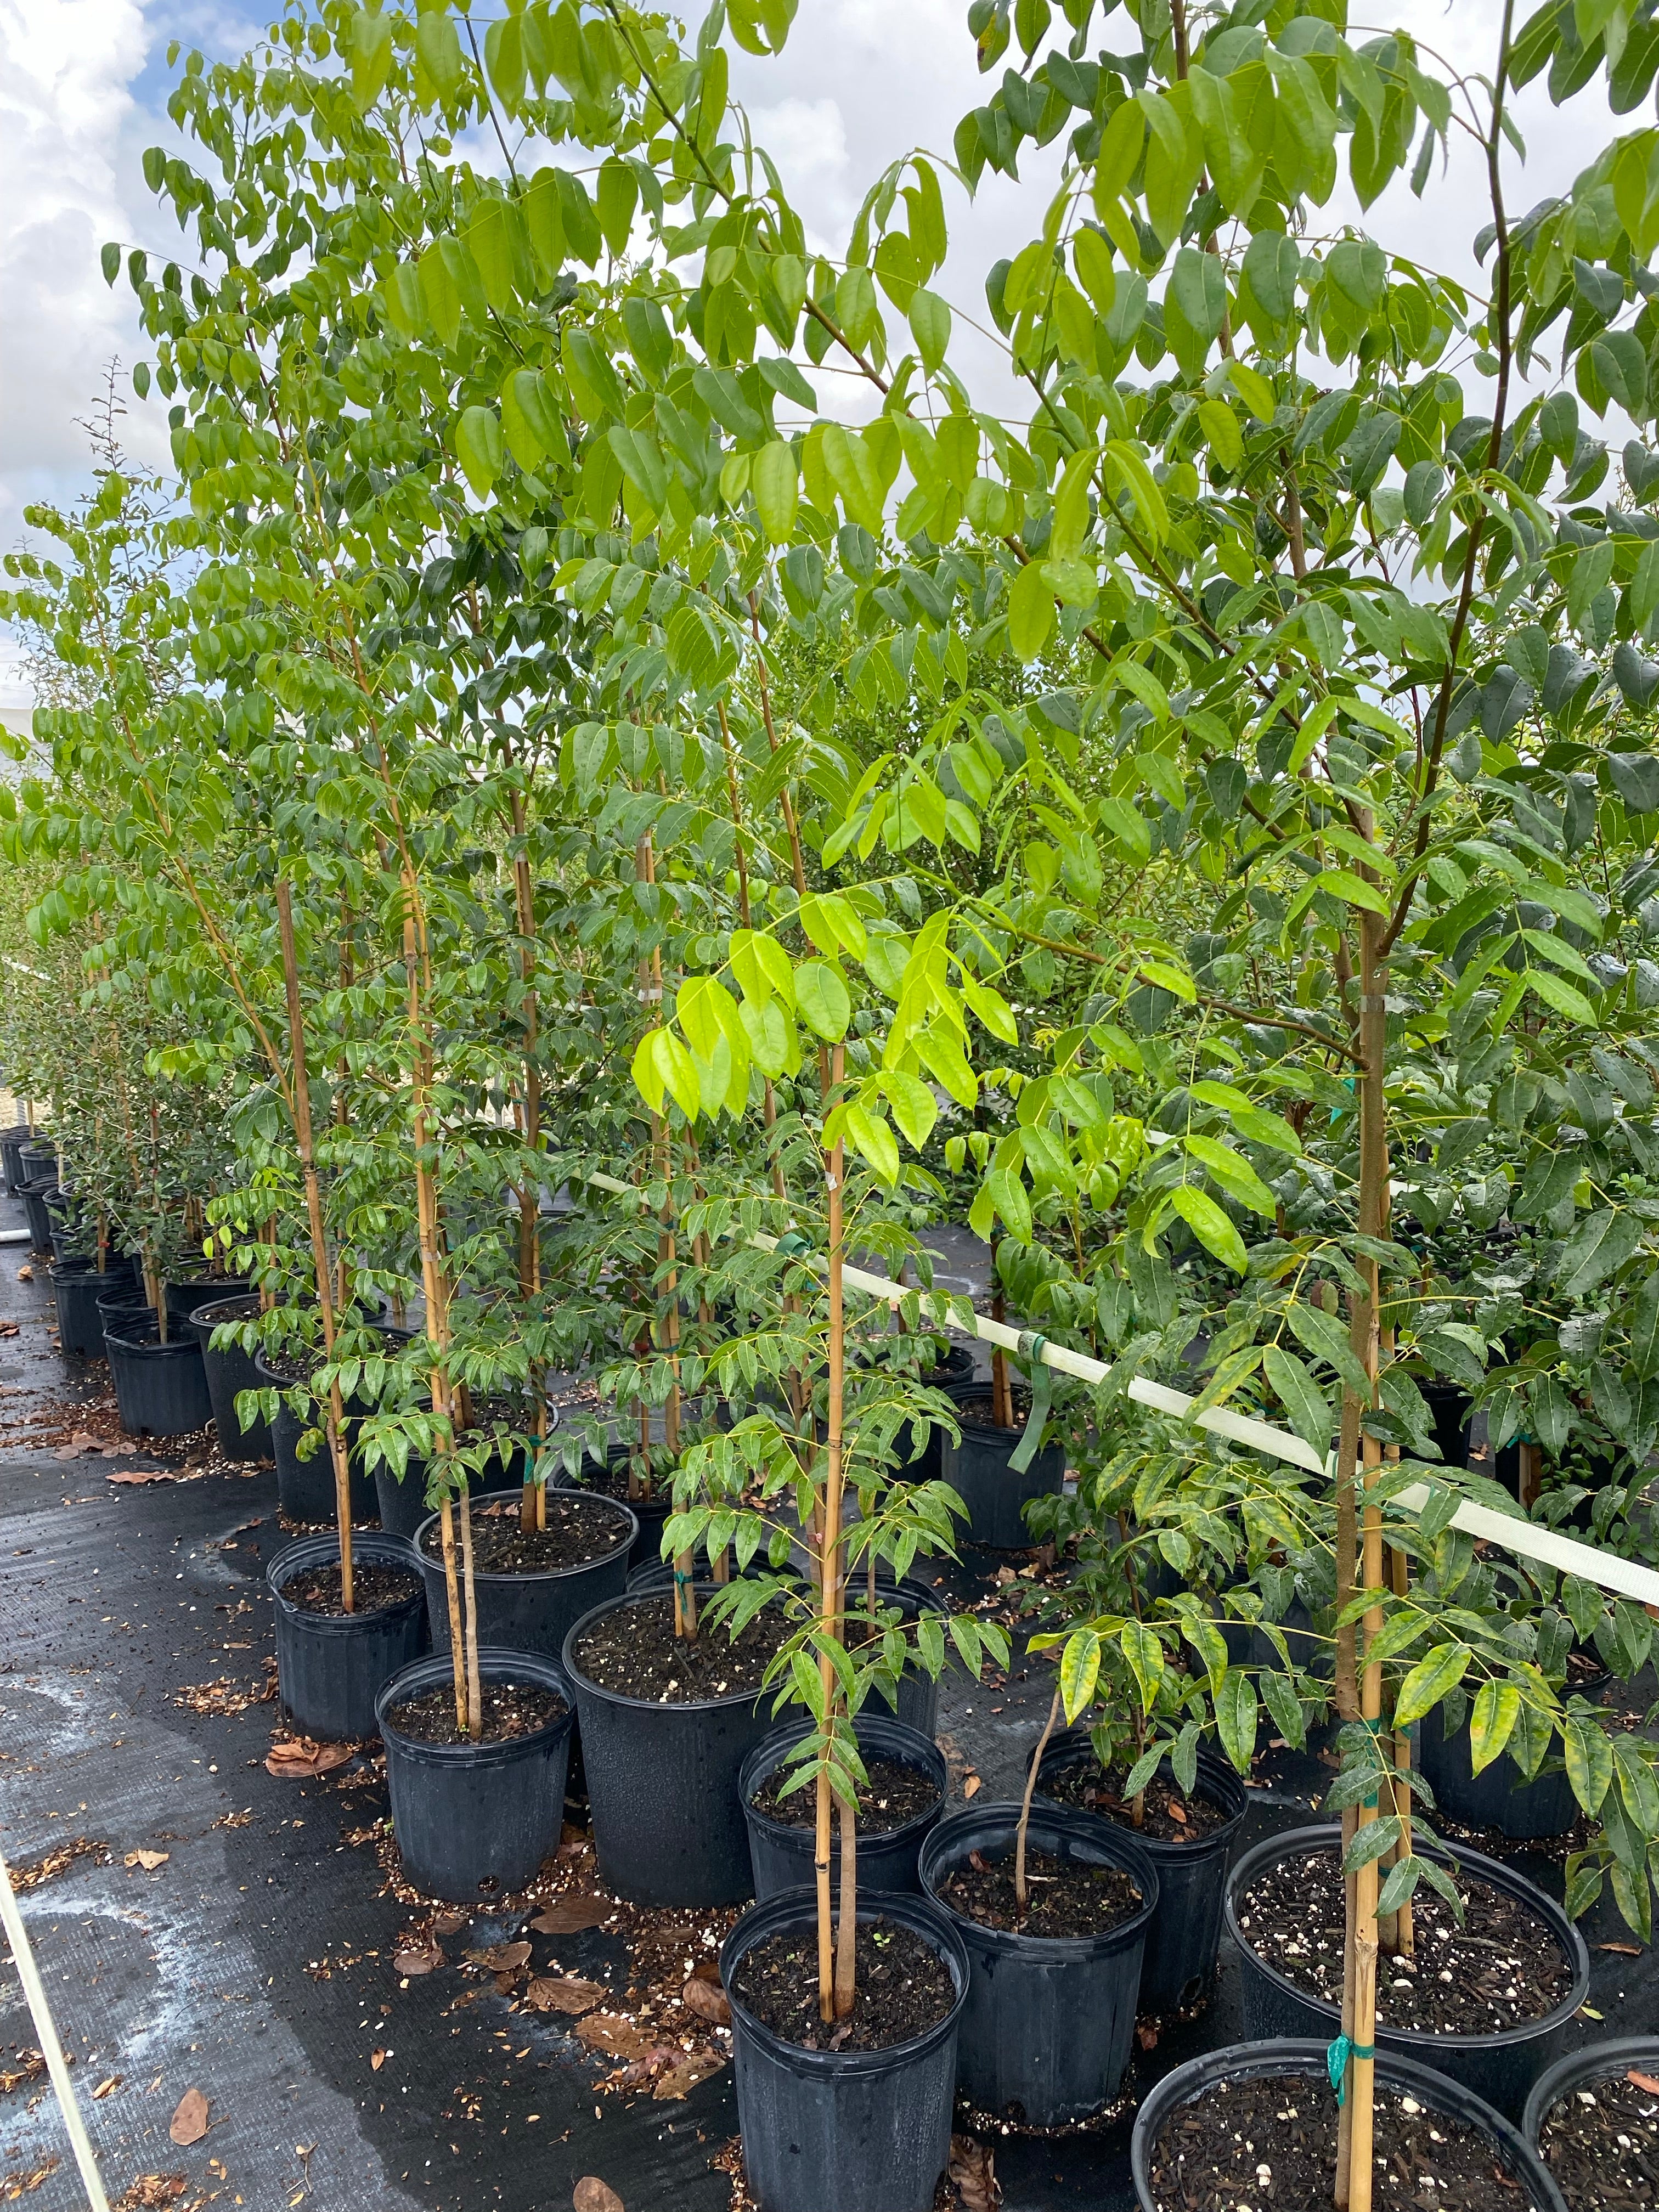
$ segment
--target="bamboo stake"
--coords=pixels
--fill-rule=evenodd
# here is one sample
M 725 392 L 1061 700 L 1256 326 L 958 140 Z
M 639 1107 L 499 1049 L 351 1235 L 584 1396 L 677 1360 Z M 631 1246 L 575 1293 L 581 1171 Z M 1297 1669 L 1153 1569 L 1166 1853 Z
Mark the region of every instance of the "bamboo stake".
M 538 1052 L 539 1035 L 538 1000 L 534 986 L 534 945 L 536 926 L 533 880 L 525 845 L 526 817 L 523 794 L 515 791 L 511 799 L 512 826 L 517 848 L 514 862 L 515 909 L 520 940 L 520 972 L 524 991 L 524 1072 L 523 1135 L 526 1150 L 533 1154 L 541 1150 L 541 1086 Z M 519 1194 L 519 1272 L 521 1298 L 528 1303 L 540 1291 L 539 1185 L 521 1184 Z M 538 1450 L 525 1486 L 520 1523 L 526 1532 L 546 1526 L 545 1484 L 536 1479 L 546 1425 L 545 1380 L 539 1369 L 532 1369 L 532 1382 L 535 1392 Z
M 291 1055 L 294 1118 L 303 1179 L 325 1352 L 330 1364 L 333 1364 L 336 1330 L 331 1265 L 315 1158 L 307 1070 L 289 884 L 279 878 L 276 890 Z M 333 1469 L 341 1558 L 343 1611 L 349 1615 L 356 1609 L 349 1467 L 343 1439 L 343 1408 L 337 1375 L 331 1380 L 325 1430 Z
M 845 1147 L 838 1139 L 824 1161 L 828 1207 L 828 1390 L 826 1471 L 821 1536 L 818 1547 L 820 1629 L 827 1642 L 837 1639 L 840 1624 L 840 1570 L 844 1385 L 843 1231 L 842 1188 Z M 830 1914 L 830 1813 L 832 1795 L 827 1765 L 820 1771 L 817 1783 L 815 1869 L 817 1879 L 820 2014 L 826 2023 L 838 2017 L 843 1984 L 849 2008 L 853 1993 L 852 1952 L 856 1923 L 842 1926 L 842 1942 L 850 1956 L 844 1968 L 836 1955 Z M 820 1653 L 820 1675 L 827 1734 L 833 1731 L 838 1683 L 833 1660 Z M 830 1083 L 823 1102 L 826 1113 L 842 1074 L 844 1048 L 839 1042 L 832 1048 Z

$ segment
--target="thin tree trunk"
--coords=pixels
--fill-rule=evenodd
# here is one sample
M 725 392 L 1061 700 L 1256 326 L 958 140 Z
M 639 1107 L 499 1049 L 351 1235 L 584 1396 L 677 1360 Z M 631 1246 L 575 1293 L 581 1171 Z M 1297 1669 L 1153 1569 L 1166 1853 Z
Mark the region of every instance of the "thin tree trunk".
M 314 1152 L 308 1078 L 289 884 L 283 878 L 276 885 L 289 1035 L 295 1124 L 305 1191 L 325 1354 L 331 1365 L 334 1358 L 335 1331 L 332 1275 Z M 325 1428 L 333 1470 L 341 1559 L 343 1611 L 349 1615 L 356 1609 L 349 1468 L 343 1437 L 343 1409 L 337 1376 L 331 1380 Z
M 1028 1900 L 1026 1866 L 1030 1816 L 1042 1757 L 1048 1746 L 1061 1708 L 1060 1692 L 1056 1687 L 1052 1698 L 1048 1714 L 1030 1763 L 1022 1802 L 1017 1835 L 1014 1881 L 1018 1907 L 1023 1918 L 1026 1911 Z
M 840 1569 L 844 1387 L 843 1206 L 844 1146 L 838 1139 L 825 1159 L 828 1210 L 828 1390 L 826 1468 L 818 1559 L 820 1627 L 825 1640 L 837 1640 L 841 1620 Z M 830 1786 L 827 1768 L 819 1773 L 817 1787 L 816 1851 L 819 1912 L 819 1996 L 821 2017 L 828 2023 L 836 2018 L 843 1985 L 848 2007 L 853 1995 L 851 1970 L 842 1975 L 836 1960 L 830 1911 Z M 839 1683 L 832 1660 L 819 1656 L 826 1731 L 834 1731 Z M 843 1046 L 835 1045 L 823 1105 L 827 1115 L 843 1073 Z

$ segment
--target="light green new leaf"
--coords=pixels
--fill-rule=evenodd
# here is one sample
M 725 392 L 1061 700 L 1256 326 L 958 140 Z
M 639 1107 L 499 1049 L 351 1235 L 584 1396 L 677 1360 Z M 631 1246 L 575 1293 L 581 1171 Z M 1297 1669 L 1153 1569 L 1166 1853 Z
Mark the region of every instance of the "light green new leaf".
M 1183 1139 L 1185 1149 L 1234 1197 L 1268 1219 L 1274 1218 L 1277 1203 L 1273 1194 L 1245 1158 L 1215 1138 L 1191 1134 Z
M 907 315 L 925 369 L 929 375 L 935 374 L 944 364 L 951 330 L 951 315 L 948 305 L 938 295 L 924 288 L 918 288 L 911 298 Z
M 1135 1620 L 1127 1620 L 1119 1632 L 1120 1646 L 1139 1688 L 1143 1712 L 1151 1713 L 1164 1674 L 1164 1658 L 1161 1641 L 1152 1630 Z
M 1249 1776 L 1256 1737 L 1259 1710 L 1256 1691 L 1249 1676 L 1237 1668 L 1227 1674 L 1214 1700 L 1218 1734 L 1229 1759 L 1241 1775 Z
M 1031 562 L 1024 567 L 1013 580 L 1009 592 L 1007 626 L 1010 651 L 1021 661 L 1033 660 L 1044 648 L 1054 629 L 1056 611 L 1054 596 L 1039 562 Z
M 771 544 L 787 544 L 793 532 L 799 500 L 799 486 L 795 452 L 788 441 L 775 439 L 751 458 L 750 483 L 762 525 Z
M 457 457 L 472 489 L 481 498 L 486 497 L 501 473 L 506 454 L 500 422 L 491 409 L 475 404 L 464 410 L 455 427 L 455 447 Z
M 845 1127 L 848 1136 L 881 1181 L 890 1189 L 896 1186 L 901 1164 L 897 1145 L 887 1121 L 857 1104 L 850 1104 L 845 1110 Z
M 851 1004 L 846 984 L 838 971 L 827 962 L 810 959 L 794 970 L 794 989 L 797 1009 L 810 1028 L 824 1041 L 834 1042 L 845 1036 L 851 1018 Z
M 386 86 L 392 59 L 391 19 L 379 12 L 362 9 L 355 13 L 351 26 L 350 61 L 354 98 L 360 111 L 367 112 Z

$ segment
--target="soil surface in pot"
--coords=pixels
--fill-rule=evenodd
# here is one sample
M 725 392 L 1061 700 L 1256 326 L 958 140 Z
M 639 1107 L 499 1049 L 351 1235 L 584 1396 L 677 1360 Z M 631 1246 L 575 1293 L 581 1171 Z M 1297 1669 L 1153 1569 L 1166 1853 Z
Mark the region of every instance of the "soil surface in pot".
M 471 1511 L 475 1572 L 504 1575 L 543 1573 L 578 1566 L 617 1551 L 623 1541 L 617 1516 L 601 1504 L 550 1490 L 547 1495 L 547 1527 L 526 1533 L 520 1527 L 518 1502 Z M 435 1528 L 428 1532 L 423 1548 L 434 1560 L 441 1558 L 441 1533 Z
M 666 1704 L 691 1704 L 761 1689 L 767 1668 L 789 1634 L 789 1624 L 777 1606 L 765 1606 L 733 1644 L 723 1626 L 703 1622 L 694 1642 L 675 1637 L 672 1593 L 642 1597 L 610 1613 L 583 1634 L 574 1652 L 583 1675 L 599 1686 L 622 1695 Z
M 851 2014 L 833 2024 L 824 2023 L 819 2014 L 817 1941 L 815 1925 L 787 1930 L 764 1940 L 745 1954 L 732 1978 L 732 1994 L 779 2038 L 805 2050 L 877 2051 L 916 2039 L 948 2016 L 957 2001 L 955 1986 L 947 1964 L 921 1935 L 905 1925 L 878 1918 L 858 1926 L 855 1948 L 855 1995 Z
M 857 1827 L 860 1834 L 883 1834 L 899 1829 L 939 1802 L 941 1795 L 930 1775 L 896 1759 L 873 1758 L 866 1762 L 869 1784 L 857 1790 Z M 789 1827 L 810 1828 L 815 1824 L 817 1793 L 807 1784 L 784 1796 L 780 1796 L 795 1770 L 786 1767 L 763 1782 L 750 1798 L 750 1806 L 767 1817 Z
M 1378 1956 L 1378 2019 L 1389 2028 L 1443 2034 L 1490 2034 L 1543 2017 L 1571 1992 L 1572 1968 L 1545 1921 L 1522 1901 L 1477 1878 L 1458 1882 L 1465 1904 L 1465 1925 L 1459 1929 L 1448 1904 L 1425 1883 L 1413 1898 L 1415 1959 Z M 1287 1857 L 1263 1875 L 1239 1902 L 1238 1920 L 1254 1950 L 1298 1987 L 1339 2006 L 1342 1997 L 1344 1898 L 1338 1855 L 1334 1850 Z
M 538 1686 L 488 1680 L 482 1685 L 483 1725 L 480 1735 L 471 1739 L 457 1725 L 453 1685 L 445 1681 L 390 1708 L 386 1717 L 402 1736 L 436 1745 L 457 1745 L 468 1741 L 495 1743 L 525 1737 L 544 1728 L 566 1711 L 564 1701 L 555 1693 Z
M 410 1569 L 370 1562 L 354 1562 L 354 1618 L 386 1610 L 423 1595 L 423 1586 L 418 1575 Z M 303 1571 L 289 1578 L 283 1585 L 283 1595 L 301 1611 L 335 1617 L 343 1616 L 342 1569 L 337 1562 Z
M 1634 2069 L 1580 2084 L 1552 2107 L 1540 2129 L 1540 2149 L 1571 2212 L 1650 2212 L 1659 2201 L 1659 2070 Z
M 995 1419 L 994 1399 L 988 1387 L 983 1395 L 964 1396 L 957 1399 L 957 1410 L 963 1425 L 988 1430 L 996 1430 L 1000 1427 Z M 1000 1432 L 1014 1442 L 1023 1434 L 1030 1408 L 1030 1398 L 1028 1391 L 1016 1386 L 1011 1392 L 1015 1425 Z
M 1326 2083 L 1295 2075 L 1263 2077 L 1218 2085 L 1167 2118 L 1147 2161 L 1153 2197 L 1161 2212 L 1237 2212 L 1243 2205 L 1314 2209 L 1332 2203 L 1339 2109 Z M 1527 2193 L 1501 2170 L 1490 2137 L 1468 2123 L 1428 2112 L 1412 2098 L 1379 2084 L 1376 2091 L 1374 2202 L 1379 2205 L 1435 2208 L 1448 2212 L 1526 2212 Z
M 1097 1763 L 1079 1763 L 1053 1770 L 1041 1778 L 1038 1788 L 1045 1797 L 1103 1816 L 1150 1839 L 1173 1844 L 1197 1844 L 1226 1824 L 1230 1815 L 1198 1792 L 1182 1793 L 1170 1775 L 1157 1774 L 1144 1793 L 1144 1823 L 1134 1832 L 1131 1805 L 1121 1794 L 1127 1770 L 1104 1772 Z
M 1140 1910 L 1144 1894 L 1131 1875 L 1123 1869 L 1052 1855 L 1034 1848 L 1027 1852 L 1028 1905 L 1022 1913 L 1014 1885 L 1014 1850 L 1011 1844 L 1005 1857 L 992 1861 L 975 1850 L 939 1886 L 938 1894 L 952 1910 L 982 1924 L 1026 1936 L 1057 1939 L 1105 1935 Z

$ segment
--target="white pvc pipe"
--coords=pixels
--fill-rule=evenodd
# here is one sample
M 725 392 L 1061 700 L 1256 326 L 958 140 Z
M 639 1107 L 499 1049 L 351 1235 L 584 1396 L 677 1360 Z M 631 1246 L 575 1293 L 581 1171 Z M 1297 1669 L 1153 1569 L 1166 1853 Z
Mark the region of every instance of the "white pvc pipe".
M 79 2107 L 4 1859 L 0 1857 L 0 1916 L 71 2145 L 92 2212 L 108 2212 L 108 2206 L 92 2146 Z
M 1463 1501 L 1455 1510 L 1451 1526 L 1644 1604 L 1659 1607 L 1659 1571 L 1473 1502 Z M 1130 1400 L 1316 1474 L 1334 1473 L 1334 1455 L 1322 1455 L 1295 1433 L 1218 1406 L 1194 1413 L 1195 1397 L 1138 1376 L 1127 1386 Z M 942 1310 L 933 1297 L 851 1266 L 842 1267 L 843 1282 L 893 1305 L 914 1297 L 928 1318 L 955 1328 L 967 1326 L 957 1314 Z M 1107 1363 L 1043 1339 L 1034 1354 L 1045 1364 L 1091 1383 L 1103 1383 L 1111 1370 Z M 979 1340 L 1030 1358 L 1032 1333 L 975 1315 L 971 1325 Z M 1425 1483 L 1396 1492 L 1395 1504 L 1419 1515 L 1431 1497 Z M 616 1194 L 629 1194 L 635 1187 L 599 1174 L 586 1180 Z M 755 1249 L 775 1252 L 777 1238 L 755 1234 L 744 1240 Z M 802 1255 L 817 1262 L 821 1254 Z

